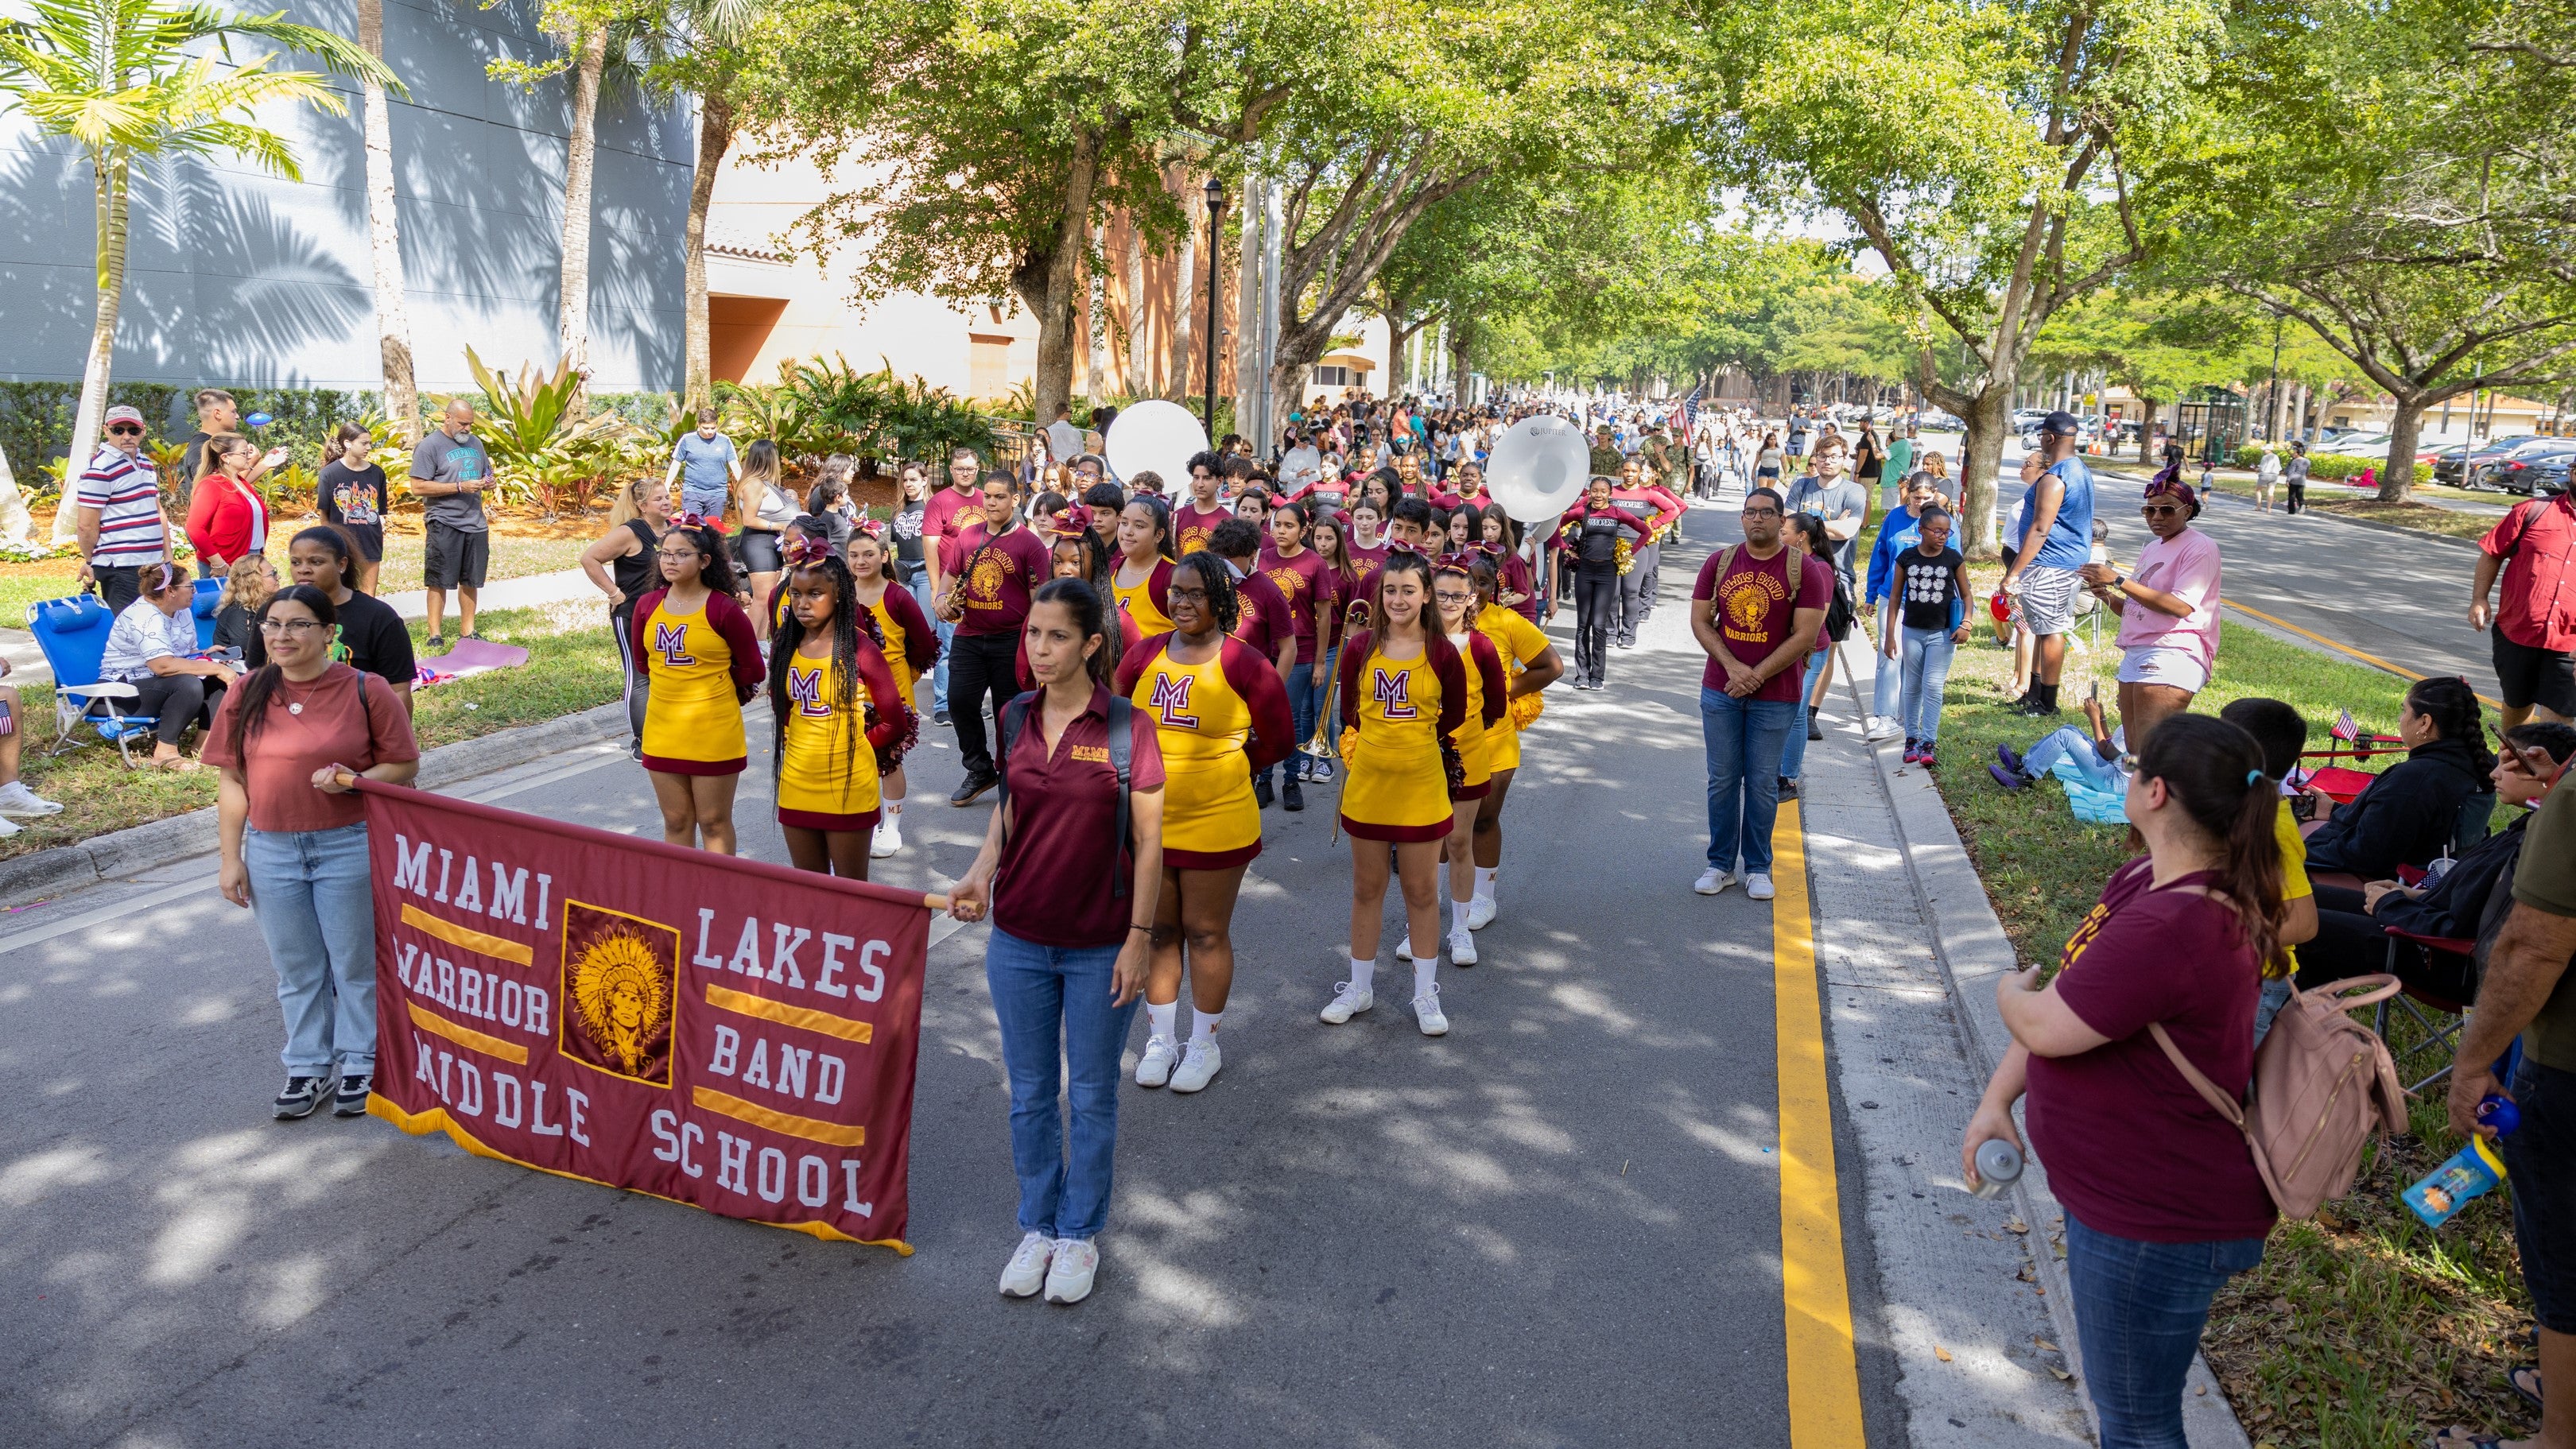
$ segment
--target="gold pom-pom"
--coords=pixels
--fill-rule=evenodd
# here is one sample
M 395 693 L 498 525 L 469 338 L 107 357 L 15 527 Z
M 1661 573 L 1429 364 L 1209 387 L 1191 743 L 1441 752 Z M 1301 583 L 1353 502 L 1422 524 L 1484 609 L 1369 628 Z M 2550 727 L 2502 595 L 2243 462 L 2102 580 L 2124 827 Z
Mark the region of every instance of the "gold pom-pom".
M 1618 574 L 1623 576 L 1631 571 L 1634 561 L 1632 548 L 1627 539 L 1621 538 L 1615 543 L 1615 556 Z
M 1526 729 L 1540 717 L 1544 707 L 1543 693 L 1532 693 L 1512 698 L 1509 707 L 1510 717 L 1516 729 Z

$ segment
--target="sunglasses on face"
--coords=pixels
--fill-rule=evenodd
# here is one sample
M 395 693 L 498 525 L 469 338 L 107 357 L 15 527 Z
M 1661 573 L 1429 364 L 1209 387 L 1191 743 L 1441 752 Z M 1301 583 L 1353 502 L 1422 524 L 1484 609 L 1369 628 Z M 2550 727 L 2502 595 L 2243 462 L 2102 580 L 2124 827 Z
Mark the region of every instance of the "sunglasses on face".
M 108 427 L 107 432 L 112 436 L 140 436 L 144 430 L 140 427 L 128 424 L 116 424 Z
M 2179 515 L 2185 511 L 2181 505 L 2175 504 L 2165 505 L 2143 505 L 2140 512 L 2147 517 L 2161 517 Z

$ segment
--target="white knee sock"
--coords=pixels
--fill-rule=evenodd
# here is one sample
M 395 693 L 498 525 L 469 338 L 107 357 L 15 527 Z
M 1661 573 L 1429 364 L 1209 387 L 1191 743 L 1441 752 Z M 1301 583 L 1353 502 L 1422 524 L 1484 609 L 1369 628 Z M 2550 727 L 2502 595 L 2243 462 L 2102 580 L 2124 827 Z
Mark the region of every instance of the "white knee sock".
M 1430 992 L 1435 982 L 1437 965 L 1436 954 L 1428 958 L 1417 957 L 1414 964 L 1415 986 L 1415 994 L 1417 998 Z
M 1350 974 L 1349 983 L 1355 990 L 1367 991 L 1372 988 L 1376 963 L 1374 959 L 1351 957 L 1349 961 Z
M 1169 1041 L 1175 1039 L 1178 999 L 1171 1003 L 1163 1004 L 1146 1003 L 1146 1010 L 1149 1017 L 1150 1037 Z
M 1480 867 L 1475 870 L 1474 898 L 1489 902 L 1495 900 L 1495 889 L 1499 868 L 1484 868 Z
M 1212 1042 L 1220 1022 L 1221 1014 L 1200 1011 L 1193 1008 L 1194 1025 L 1191 1040 L 1192 1045 Z

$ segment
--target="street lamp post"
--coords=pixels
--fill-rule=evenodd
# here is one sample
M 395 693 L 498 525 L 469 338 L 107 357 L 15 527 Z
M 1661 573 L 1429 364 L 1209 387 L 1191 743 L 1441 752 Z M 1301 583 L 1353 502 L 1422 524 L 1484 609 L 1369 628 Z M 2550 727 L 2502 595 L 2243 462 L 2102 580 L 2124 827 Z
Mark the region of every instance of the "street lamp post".
M 1225 202 L 1225 186 L 1212 174 L 1205 183 L 1204 191 L 1209 218 L 1208 317 L 1205 345 L 1205 365 L 1204 426 L 1212 447 L 1216 438 L 1214 412 L 1216 378 L 1216 348 L 1218 325 L 1218 269 L 1216 261 L 1221 252 L 1219 225 Z
M 2276 323 L 2269 382 L 2267 388 L 2267 411 L 2270 415 L 2265 420 L 2264 435 L 2267 441 L 2279 442 L 2275 435 L 2281 410 L 2279 392 L 2280 385 L 2279 366 L 2286 314 L 2276 312 Z

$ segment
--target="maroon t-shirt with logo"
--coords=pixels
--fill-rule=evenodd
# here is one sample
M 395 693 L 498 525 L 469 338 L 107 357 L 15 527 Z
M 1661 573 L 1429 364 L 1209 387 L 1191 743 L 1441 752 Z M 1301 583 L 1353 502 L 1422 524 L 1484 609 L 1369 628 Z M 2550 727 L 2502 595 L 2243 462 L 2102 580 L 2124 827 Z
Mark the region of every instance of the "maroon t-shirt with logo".
M 1184 502 L 1173 510 L 1172 519 L 1174 548 L 1177 556 L 1204 549 L 1209 536 L 1218 526 L 1234 517 L 1233 511 L 1222 504 L 1212 509 L 1201 511 L 1192 503 Z
M 1013 824 L 1000 853 L 993 885 L 991 915 L 995 927 L 1028 942 L 1064 948 L 1092 948 L 1123 944 L 1134 916 L 1133 859 L 1129 841 L 1115 841 L 1116 776 L 1107 747 L 1110 691 L 1096 687 L 1091 704 L 1065 730 L 1049 753 L 1042 726 L 1043 694 L 1024 695 L 1028 712 L 1003 768 Z M 1130 792 L 1158 789 L 1166 782 L 1156 727 L 1149 716 L 1139 711 L 1130 714 Z M 1114 893 L 1119 880 L 1130 886 L 1125 897 Z
M 1270 578 L 1257 567 L 1236 581 L 1239 618 L 1231 634 L 1252 646 L 1266 659 L 1276 662 L 1281 644 L 1294 634 L 1289 603 Z
M 984 524 L 979 521 L 941 543 L 940 565 L 946 578 L 964 580 L 959 595 L 963 608 L 957 631 L 968 635 L 1017 634 L 1025 624 L 1034 590 L 1048 579 L 1052 568 L 1049 551 L 1028 525 L 1018 525 L 989 543 Z
M 1318 591 L 1330 571 L 1313 548 L 1304 548 L 1294 560 L 1282 559 L 1272 546 L 1265 545 L 1258 557 L 1257 566 L 1282 593 L 1298 643 L 1297 661 L 1311 664 L 1317 657 L 1314 614 Z
M 958 490 L 952 486 L 938 489 L 927 498 L 922 509 L 921 528 L 924 538 L 934 543 L 954 536 L 966 526 L 983 524 L 982 497 L 979 489 Z
M 1693 600 L 1717 600 L 1716 623 L 1731 655 L 1746 665 L 1757 666 L 1794 633 L 1794 614 L 1799 609 L 1825 610 L 1831 601 L 1833 584 L 1830 564 L 1785 545 L 1770 560 L 1756 559 L 1747 548 L 1722 549 L 1705 559 L 1693 588 Z M 1792 702 L 1799 699 L 1802 669 L 1784 668 L 1751 696 L 1750 700 Z M 1704 667 L 1703 688 L 1724 691 L 1727 682 L 1725 669 L 1712 657 Z M 1718 572 L 1722 562 L 1731 563 L 1722 578 Z

